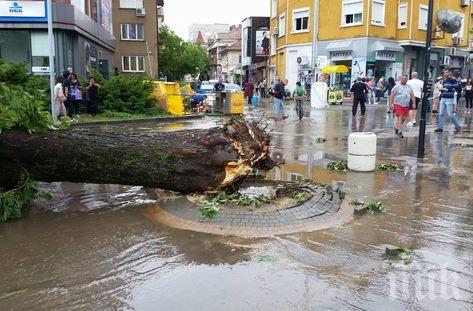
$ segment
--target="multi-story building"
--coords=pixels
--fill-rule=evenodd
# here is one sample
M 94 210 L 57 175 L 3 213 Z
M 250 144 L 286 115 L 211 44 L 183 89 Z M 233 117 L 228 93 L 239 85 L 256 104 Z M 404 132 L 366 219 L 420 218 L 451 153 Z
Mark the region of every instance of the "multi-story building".
M 158 66 L 158 32 L 163 20 L 163 1 L 151 0 L 113 0 L 114 32 L 116 39 L 115 68 L 115 73 L 145 73 L 154 77 L 159 77 Z
M 228 24 L 214 23 L 216 24 L 194 24 L 196 23 L 192 24 L 188 27 L 188 40 L 192 42 L 196 42 L 200 32 L 201 36 L 202 36 L 204 41 L 207 42 L 210 38 L 211 36 L 216 34 L 219 33 L 224 33 L 230 31 L 230 25 Z
M 408 74 L 414 71 L 422 72 L 425 55 L 425 43 L 427 24 L 428 0 L 335 0 L 331 1 L 313 0 L 271 0 L 271 36 L 270 79 L 287 78 L 291 89 L 298 80 L 304 80 L 316 63 L 319 67 L 331 64 L 342 64 L 351 68 L 347 78 L 353 79 L 357 76 L 395 77 L 403 73 Z M 432 53 L 430 59 L 430 70 L 434 76 L 439 74 L 442 66 L 451 66 L 459 72 L 465 72 L 465 61 L 470 25 L 470 1 L 454 0 L 435 0 L 434 15 L 440 8 L 450 8 L 464 16 L 462 29 L 454 35 L 440 33 L 434 34 Z
M 241 71 L 241 39 L 231 44 L 223 49 L 220 53 L 220 59 L 221 69 L 223 80 L 229 83 L 234 83 L 238 84 L 242 83 L 241 78 L 242 78 Z
M 244 80 L 247 81 L 251 78 L 254 84 L 265 79 L 267 70 L 268 60 L 270 52 L 270 42 L 269 17 L 247 17 L 242 22 L 242 68 L 244 76 Z
M 55 40 L 55 73 L 60 73 L 66 70 L 73 71 L 85 78 L 92 68 L 99 70 L 103 75 L 108 76 L 113 70 L 113 55 L 115 48 L 115 39 L 112 33 L 112 23 L 111 0 L 53 0 L 52 7 L 54 36 Z M 32 73 L 43 74 L 49 74 L 50 69 L 49 60 L 49 43 L 47 29 L 47 14 L 46 1 L 38 0 L 36 1 L 0 1 L 0 57 L 12 62 L 26 62 L 28 68 Z
M 227 48 L 241 41 L 241 30 L 240 25 L 236 26 L 235 25 L 230 27 L 229 31 L 225 32 L 219 32 L 211 35 L 207 43 L 207 49 L 209 57 L 209 64 L 212 70 L 212 76 L 213 78 L 225 80 L 226 78 L 226 72 L 228 69 L 228 67 L 222 67 L 222 52 Z M 223 71 L 225 68 L 225 72 Z

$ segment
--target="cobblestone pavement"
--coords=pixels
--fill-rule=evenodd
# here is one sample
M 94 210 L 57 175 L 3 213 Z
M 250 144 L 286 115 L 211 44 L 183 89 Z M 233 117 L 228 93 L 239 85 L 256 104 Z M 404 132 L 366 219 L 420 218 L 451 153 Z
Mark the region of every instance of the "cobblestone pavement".
M 271 212 L 262 212 L 245 209 L 227 208 L 223 207 L 216 218 L 211 220 L 201 217 L 198 212 L 199 206 L 181 197 L 174 200 L 160 202 L 163 212 L 159 214 L 159 219 L 164 223 L 172 227 L 194 231 L 225 235 L 231 235 L 247 237 L 260 237 L 298 232 L 306 232 L 323 229 L 342 224 L 350 220 L 353 214 L 353 209 L 346 201 L 343 205 L 339 194 L 325 187 L 308 184 L 303 187 L 313 196 L 305 202 Z

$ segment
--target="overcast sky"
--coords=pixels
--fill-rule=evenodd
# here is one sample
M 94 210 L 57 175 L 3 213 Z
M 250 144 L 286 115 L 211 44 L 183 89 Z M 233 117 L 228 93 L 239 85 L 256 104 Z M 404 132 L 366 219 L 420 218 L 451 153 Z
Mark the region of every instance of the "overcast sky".
M 250 16 L 269 16 L 269 12 L 270 0 L 240 0 L 236 1 L 220 0 L 168 0 L 164 2 L 165 25 L 167 25 L 182 38 L 187 39 L 188 35 L 188 26 L 194 23 L 217 23 L 240 24 L 243 19 Z

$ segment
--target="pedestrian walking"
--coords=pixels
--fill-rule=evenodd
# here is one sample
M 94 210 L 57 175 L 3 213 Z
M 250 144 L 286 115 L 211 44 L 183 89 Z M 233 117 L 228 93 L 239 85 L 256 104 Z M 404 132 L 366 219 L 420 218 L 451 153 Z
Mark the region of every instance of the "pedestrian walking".
M 369 91 L 365 83 L 362 82 L 362 78 L 358 76 L 355 82 L 352 86 L 350 90 L 351 93 L 353 93 L 353 99 L 352 114 L 354 118 L 357 115 L 358 105 L 360 105 L 361 113 L 362 116 L 365 115 L 366 109 L 365 103 L 366 99 L 366 95 L 370 92 Z
M 254 91 L 255 89 L 251 78 L 249 78 L 247 83 L 245 84 L 244 89 L 245 96 L 246 96 L 248 101 L 248 105 L 252 106 L 252 100 L 254 93 Z
M 299 82 L 296 82 L 296 88 L 294 91 L 293 98 L 294 96 L 295 107 L 298 114 L 299 120 L 301 121 L 303 117 L 303 112 L 304 92 L 305 94 L 304 86 L 303 88 L 301 82 L 297 81 Z
M 68 110 L 68 114 L 72 119 L 73 117 L 74 122 L 78 122 L 78 120 L 80 104 L 82 102 L 83 98 L 80 81 L 78 79 L 77 75 L 73 72 L 70 77 L 69 88 L 69 93 L 68 100 L 70 104 L 70 110 Z
M 434 114 L 438 114 L 439 106 L 441 91 L 440 91 L 443 87 L 443 77 L 439 77 L 438 76 L 437 81 L 434 86 L 433 97 L 434 97 L 433 100 L 432 113 Z
M 381 98 L 383 93 L 384 87 L 384 80 L 382 77 L 378 82 L 376 86 L 375 93 L 376 102 L 379 103 L 381 103 Z
M 442 89 L 441 89 L 439 114 L 438 123 L 438 128 L 433 131 L 439 133 L 443 132 L 444 121 L 445 117 L 445 112 L 447 112 L 455 126 L 455 131 L 458 132 L 462 129 L 456 115 L 455 108 L 456 104 L 455 95 L 456 91 L 458 88 L 458 82 L 453 76 L 452 69 L 445 69 L 445 78 Z
M 393 77 L 389 77 L 387 81 L 387 84 L 383 91 L 382 95 L 383 97 L 386 93 L 386 111 L 387 113 L 391 113 L 391 106 L 390 97 L 392 90 L 395 85 L 395 81 Z
M 65 108 L 64 102 L 65 102 L 67 98 L 65 94 L 64 93 L 64 76 L 58 76 L 56 80 L 56 86 L 55 84 L 53 95 L 54 93 L 54 111 L 53 118 L 55 122 L 59 122 L 60 118 L 60 117 L 65 116 L 67 115 L 66 106 Z
M 407 85 L 410 86 L 412 90 L 415 97 L 415 103 L 411 103 L 410 107 L 409 108 L 409 117 L 410 121 L 408 122 L 408 126 L 416 126 L 417 108 L 421 100 L 424 86 L 424 82 L 422 80 L 418 79 L 418 73 L 414 71 L 411 75 L 411 79 L 407 82 Z
M 261 96 L 259 97 L 263 98 L 266 98 L 267 94 L 266 89 L 266 81 L 267 80 L 263 79 L 260 86 L 260 90 Z
M 89 82 L 86 88 L 88 97 L 88 103 L 87 108 L 88 106 L 88 112 L 90 116 L 94 116 L 97 114 L 98 110 L 98 100 L 99 102 L 98 94 L 98 90 L 101 86 L 100 84 L 96 83 L 96 81 L 94 77 L 89 77 Z
M 390 101 L 392 104 L 392 108 L 397 118 L 395 128 L 395 134 L 400 138 L 404 137 L 402 132 L 404 123 L 408 117 L 409 113 L 410 104 L 412 103 L 412 107 L 415 107 L 415 97 L 411 88 L 407 83 L 408 79 L 407 75 L 403 75 L 399 84 L 395 85 L 392 90 Z
M 286 78 L 284 81 L 278 80 L 274 88 L 274 92 L 275 112 L 275 120 L 277 121 L 279 117 L 280 112 L 282 116 L 282 120 L 285 120 L 288 116 L 285 114 L 284 109 L 283 99 L 284 99 L 286 91 L 285 88 L 285 84 L 286 86 L 288 82 Z
M 467 83 L 465 87 L 465 92 L 464 92 L 466 103 L 466 108 L 465 112 L 468 113 L 473 113 L 473 83 L 472 79 L 468 79 Z

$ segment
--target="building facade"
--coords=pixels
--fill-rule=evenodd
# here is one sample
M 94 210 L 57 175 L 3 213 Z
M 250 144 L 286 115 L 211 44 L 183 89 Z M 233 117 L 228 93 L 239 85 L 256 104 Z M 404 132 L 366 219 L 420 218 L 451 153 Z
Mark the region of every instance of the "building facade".
M 425 43 L 427 24 L 428 0 L 339 0 L 329 1 L 297 0 L 271 0 L 271 51 L 269 76 L 271 81 L 277 78 L 288 78 L 290 88 L 294 88 L 296 82 L 306 80 L 315 64 L 319 69 L 324 66 L 334 64 L 346 65 L 351 70 L 344 78 L 352 80 L 357 76 L 378 77 L 395 77 L 404 73 L 409 74 L 415 71 L 422 72 L 425 55 Z M 462 29 L 456 34 L 435 33 L 430 63 L 430 70 L 433 76 L 439 75 L 442 67 L 448 66 L 463 74 L 468 71 L 467 60 L 471 10 L 469 1 L 453 0 L 435 0 L 434 15 L 440 8 L 450 8 L 464 16 Z
M 98 69 L 105 77 L 113 73 L 113 54 L 115 50 L 115 39 L 112 33 L 112 23 L 111 0 L 53 0 L 52 8 L 55 45 L 54 55 L 55 61 L 55 72 L 60 73 L 66 70 L 72 71 L 83 77 L 88 76 L 91 69 Z M 47 31 L 47 14 L 46 1 L 0 1 L 0 57 L 11 62 L 26 62 L 29 71 L 36 74 L 49 74 L 49 43 Z
M 270 52 L 270 28 L 269 30 L 270 22 L 269 17 L 248 17 L 242 21 L 242 71 L 244 83 L 250 79 L 256 84 L 256 83 L 265 79 L 268 65 L 268 60 Z
M 163 12 L 162 1 L 150 0 L 113 0 L 114 34 L 116 39 L 115 68 L 115 72 L 124 74 L 137 73 L 145 73 L 156 78 L 159 76 L 158 67 L 158 33 L 163 21 Z
M 227 49 L 236 44 L 241 42 L 241 29 L 239 25 L 235 25 L 230 27 L 229 31 L 225 32 L 219 32 L 210 36 L 207 43 L 207 48 L 209 60 L 209 65 L 211 69 L 211 77 L 217 79 L 224 81 L 227 79 L 228 67 L 227 65 L 223 64 L 223 56 L 225 56 L 227 60 L 226 64 L 228 64 L 228 57 L 233 55 L 234 48 L 230 48 L 230 50 Z M 229 59 L 232 61 L 233 58 Z

